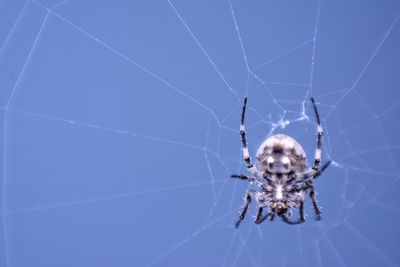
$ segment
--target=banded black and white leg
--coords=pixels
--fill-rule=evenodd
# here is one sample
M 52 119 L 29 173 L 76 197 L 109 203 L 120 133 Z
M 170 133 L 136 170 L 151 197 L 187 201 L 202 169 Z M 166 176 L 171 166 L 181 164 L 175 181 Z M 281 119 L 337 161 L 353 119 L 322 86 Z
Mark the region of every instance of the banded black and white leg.
M 247 96 L 244 100 L 244 102 L 242 111 L 240 128 L 240 132 L 242 147 L 244 161 L 249 172 L 258 177 L 260 177 L 260 173 L 259 172 L 252 162 L 251 159 L 248 147 L 248 145 L 246 137 L 246 133 L 244 124 L 246 108 L 247 104 Z
M 311 99 L 311 100 L 314 112 L 316 118 L 317 128 L 317 144 L 316 148 L 315 153 L 314 163 L 312 168 L 316 171 L 318 171 L 320 166 L 321 158 L 321 154 L 323 135 L 323 128 L 320 119 L 319 113 L 316 105 L 315 100 L 312 96 Z
M 257 199 L 257 192 L 253 190 L 248 190 L 245 199 L 245 203 L 241 212 L 238 219 L 235 224 L 235 227 L 238 228 L 240 224 L 245 217 L 252 199 Z

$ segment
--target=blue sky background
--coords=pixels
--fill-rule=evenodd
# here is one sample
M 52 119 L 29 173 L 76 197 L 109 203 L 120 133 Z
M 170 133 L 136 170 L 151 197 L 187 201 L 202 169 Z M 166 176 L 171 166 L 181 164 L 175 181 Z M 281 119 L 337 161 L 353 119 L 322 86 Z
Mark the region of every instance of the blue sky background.
M 400 24 L 400 1 L 348 1 L 319 0 L 301 1 L 213 1 L 153 0 L 149 1 L 107 0 L 1 0 L 0 5 L 0 82 L 1 120 L 0 247 L 0 266 L 13 267 L 82 266 L 400 266 L 398 221 L 400 217 L 400 129 L 398 125 L 400 112 Z M 323 158 L 335 162 L 316 183 L 319 202 L 323 209 L 323 221 L 315 222 L 309 199 L 306 203 L 307 222 L 301 225 L 289 226 L 278 220 L 257 225 L 252 222 L 257 208 L 254 204 L 239 229 L 232 228 L 250 184 L 228 178 L 231 173 L 246 173 L 242 160 L 238 129 L 241 105 L 245 95 L 250 99 L 246 121 L 250 147 L 253 157 L 258 146 L 269 134 L 282 132 L 293 136 L 305 147 L 311 163 L 315 147 L 316 129 L 309 101 L 311 94 L 316 98 L 325 129 Z

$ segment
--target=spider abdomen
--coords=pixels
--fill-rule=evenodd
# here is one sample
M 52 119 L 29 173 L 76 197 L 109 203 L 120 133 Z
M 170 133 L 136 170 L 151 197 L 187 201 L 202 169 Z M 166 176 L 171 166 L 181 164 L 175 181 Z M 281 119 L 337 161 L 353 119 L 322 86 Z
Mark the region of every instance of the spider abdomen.
M 279 173 L 283 174 L 291 172 L 296 172 L 296 173 L 304 171 L 306 168 L 306 154 L 304 150 L 300 144 L 293 138 L 287 135 L 281 134 L 277 134 L 271 136 L 264 141 L 260 146 L 257 153 L 257 160 L 259 169 L 265 172 L 274 173 L 274 174 Z

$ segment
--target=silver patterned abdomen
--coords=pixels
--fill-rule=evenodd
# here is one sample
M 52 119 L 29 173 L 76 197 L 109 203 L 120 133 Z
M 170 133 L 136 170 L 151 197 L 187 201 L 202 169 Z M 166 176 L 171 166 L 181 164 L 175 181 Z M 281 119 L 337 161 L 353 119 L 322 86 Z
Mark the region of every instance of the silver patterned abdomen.
M 283 174 L 291 172 L 296 172 L 296 173 L 304 171 L 306 167 L 306 154 L 304 150 L 300 144 L 293 138 L 289 136 L 282 134 L 277 134 L 268 138 L 262 143 L 257 152 L 257 156 L 258 168 L 263 171 L 271 173 L 279 173 Z

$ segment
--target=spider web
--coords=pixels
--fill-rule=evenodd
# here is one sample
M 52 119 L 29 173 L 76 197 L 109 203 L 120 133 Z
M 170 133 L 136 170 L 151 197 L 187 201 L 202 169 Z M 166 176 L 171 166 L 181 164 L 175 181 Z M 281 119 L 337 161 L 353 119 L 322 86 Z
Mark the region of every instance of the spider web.
M 6 2 L 1 7 L 0 60 L 3 152 L 2 177 L 0 266 L 179 266 L 189 262 L 194 266 L 394 266 L 400 264 L 397 220 L 399 216 L 399 130 L 396 124 L 400 101 L 397 93 L 400 35 L 399 25 L 400 5 L 394 1 L 361 3 L 344 1 L 275 2 L 203 1 L 196 3 L 172 0 L 158 1 L 39 0 Z M 309 97 L 316 97 L 324 127 L 323 160 L 331 159 L 334 163 L 316 183 L 319 203 L 323 208 L 323 220 L 315 223 L 310 201 L 306 202 L 307 222 L 301 225 L 289 226 L 278 221 L 255 225 L 252 221 L 257 208 L 253 204 L 239 230 L 232 228 L 249 184 L 228 178 L 231 173 L 247 173 L 243 165 L 238 131 L 241 106 L 245 95 L 250 99 L 246 121 L 250 150 L 253 154 L 261 142 L 270 134 L 281 132 L 294 136 L 305 148 L 311 162 L 315 147 L 316 127 L 310 108 Z

